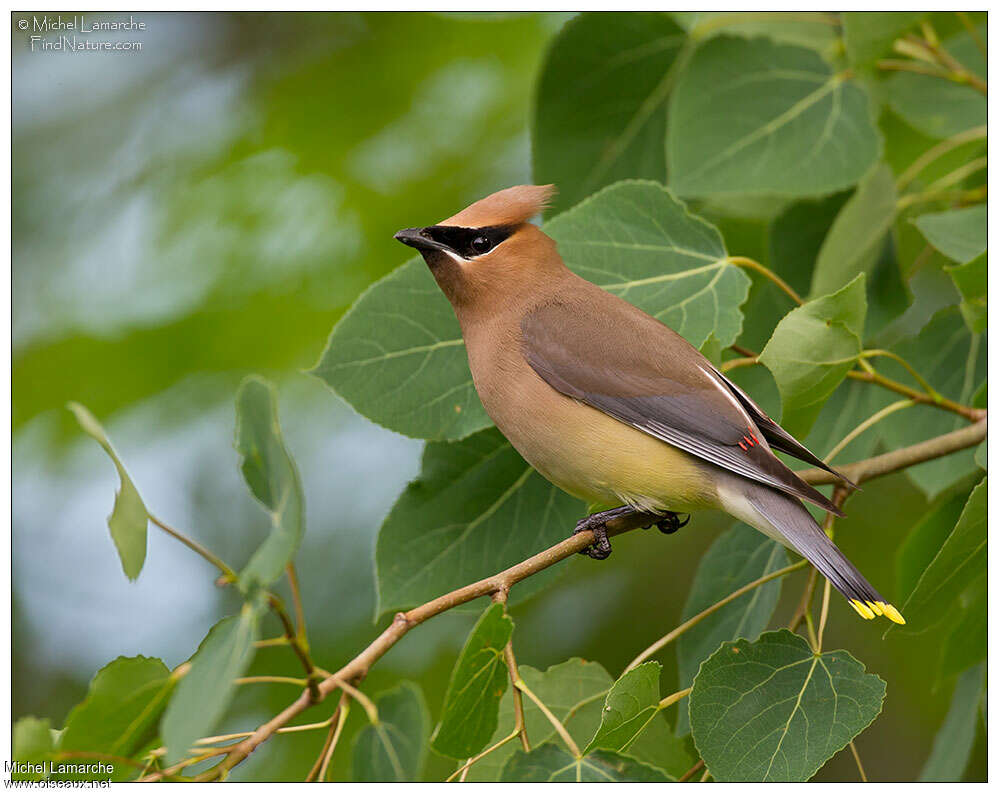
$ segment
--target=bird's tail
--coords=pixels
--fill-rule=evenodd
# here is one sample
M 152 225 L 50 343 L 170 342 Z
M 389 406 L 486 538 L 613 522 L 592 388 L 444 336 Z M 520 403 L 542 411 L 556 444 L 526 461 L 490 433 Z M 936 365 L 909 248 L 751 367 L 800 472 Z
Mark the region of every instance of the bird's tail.
M 810 561 L 849 602 L 854 609 L 865 619 L 883 616 L 898 624 L 906 623 L 901 614 L 876 590 L 828 537 L 804 506 L 796 499 L 773 489 L 754 485 L 742 494 L 771 527 L 765 528 L 756 526 L 768 535 L 775 536 L 774 529 L 778 539 Z

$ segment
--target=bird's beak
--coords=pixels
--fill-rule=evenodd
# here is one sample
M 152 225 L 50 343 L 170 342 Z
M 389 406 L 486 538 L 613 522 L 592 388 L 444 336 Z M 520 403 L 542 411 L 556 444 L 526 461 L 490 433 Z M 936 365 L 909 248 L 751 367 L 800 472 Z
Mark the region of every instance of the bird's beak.
M 450 250 L 447 246 L 433 239 L 425 233 L 425 229 L 415 228 L 402 229 L 394 235 L 395 239 L 422 252 L 432 250 L 437 250 L 446 251 Z

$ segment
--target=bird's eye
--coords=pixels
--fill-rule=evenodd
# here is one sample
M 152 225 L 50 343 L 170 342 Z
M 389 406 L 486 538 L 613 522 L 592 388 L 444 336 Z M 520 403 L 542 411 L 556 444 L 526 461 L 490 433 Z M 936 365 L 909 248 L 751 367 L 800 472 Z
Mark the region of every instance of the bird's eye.
M 471 245 L 472 249 L 478 254 L 482 254 L 488 251 L 491 246 L 488 238 L 484 236 L 478 236 L 472 240 Z

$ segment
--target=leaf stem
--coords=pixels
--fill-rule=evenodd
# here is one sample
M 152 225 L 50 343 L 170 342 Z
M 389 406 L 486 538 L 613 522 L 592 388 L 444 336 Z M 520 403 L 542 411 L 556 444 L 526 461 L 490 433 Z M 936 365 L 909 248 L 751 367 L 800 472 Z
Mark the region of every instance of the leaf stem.
M 906 187 L 929 165 L 937 159 L 964 144 L 977 140 L 985 139 L 987 135 L 987 125 L 982 125 L 961 132 L 948 138 L 932 147 L 917 158 L 897 179 L 896 188 L 900 192 Z
M 474 764 L 486 756 L 505 745 L 520 735 L 520 730 L 515 728 L 512 732 L 493 745 L 487 748 L 478 754 L 470 758 L 447 778 L 445 782 L 451 782 L 460 775 L 464 775 Z
M 347 694 L 342 692 L 336 707 L 328 720 L 322 723 L 329 728 L 327 735 L 322 748 L 319 754 L 304 781 L 305 782 L 314 782 L 318 776 L 323 762 L 334 740 L 339 738 L 337 735 L 337 723 L 339 723 L 342 712 L 345 708 L 349 709 L 349 700 Z M 344 722 L 347 716 L 343 716 Z
M 918 193 L 910 193 L 899 198 L 896 204 L 896 208 L 900 212 L 904 209 L 915 204 L 934 201 L 953 200 L 963 205 L 977 203 L 984 200 L 987 196 L 987 186 L 983 186 L 972 189 L 966 190 L 929 190 Z
M 966 12 L 962 11 L 955 12 L 962 24 L 969 33 L 983 57 L 987 59 L 987 51 L 986 46 L 978 30 L 974 25 Z
M 821 652 L 822 644 L 828 616 L 831 589 L 829 580 L 827 579 L 824 584 L 822 604 L 820 614 L 819 625 L 817 634 L 816 653 Z
M 681 783 L 689 780 L 699 771 L 704 767 L 705 763 L 703 759 L 700 759 L 676 781 Z
M 862 422 L 841 439 L 825 457 L 824 462 L 828 464 L 838 454 L 855 439 L 868 429 L 886 417 L 898 411 L 916 404 L 913 399 L 905 399 L 891 404 L 880 410 Z
M 294 562 L 289 562 L 286 568 L 286 573 L 291 591 L 294 610 L 296 619 L 297 635 L 302 646 L 305 651 L 309 650 L 304 610 L 297 572 Z
M 338 718 L 333 726 L 322 756 L 322 760 L 318 774 L 318 779 L 324 782 L 327 778 L 327 773 L 344 725 L 349 713 L 349 700 L 344 699 L 338 708 L 339 713 Z
M 252 676 L 237 678 L 234 683 L 237 685 L 243 685 L 257 683 L 282 683 L 294 685 L 301 687 L 307 686 L 307 681 L 306 679 L 275 675 L 263 675 L 259 676 Z
M 692 690 L 692 687 L 681 690 L 663 698 L 657 705 L 657 710 L 662 710 L 669 707 L 690 694 Z
M 289 644 L 301 663 L 306 673 L 306 686 L 313 703 L 318 703 L 322 698 L 319 692 L 316 671 L 307 649 L 303 644 L 301 638 L 294 627 L 282 600 L 276 595 L 268 592 L 268 603 L 280 620 Z
M 849 743 L 850 749 L 856 763 L 860 777 L 862 782 L 866 783 L 869 782 L 854 742 L 852 739 Z
M 151 513 L 147 513 L 150 522 L 175 539 L 187 546 L 221 571 L 225 578 L 234 583 L 237 578 L 236 572 L 218 557 L 200 544 L 169 525 Z
M 757 579 L 745 585 L 686 621 L 659 639 L 643 651 L 629 663 L 624 672 L 630 671 L 678 637 L 722 607 L 739 597 L 768 582 L 804 567 L 808 564 L 807 560 L 801 560 Z
M 803 300 L 791 286 L 786 283 L 780 276 L 768 268 L 752 259 L 741 256 L 729 256 L 726 261 L 731 264 L 753 270 L 763 275 L 773 283 L 799 306 L 803 304 Z
M 537 707 L 549 721 L 565 743 L 572 754 L 577 759 L 582 757 L 580 750 L 567 730 L 560 720 L 559 721 L 542 700 L 534 693 L 529 689 L 523 679 L 519 678 L 513 685 L 522 691 Z

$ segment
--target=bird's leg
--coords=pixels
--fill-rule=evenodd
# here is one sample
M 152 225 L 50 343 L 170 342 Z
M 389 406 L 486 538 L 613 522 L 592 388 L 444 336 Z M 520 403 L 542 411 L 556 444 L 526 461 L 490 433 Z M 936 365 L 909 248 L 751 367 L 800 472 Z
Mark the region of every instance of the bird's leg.
M 689 513 L 684 520 L 680 521 L 680 514 L 673 512 L 666 512 L 653 524 L 644 529 L 648 529 L 655 525 L 663 534 L 673 534 L 689 523 L 691 517 Z
M 605 559 L 612 553 L 611 545 L 607 535 L 606 523 L 610 520 L 618 517 L 636 514 L 642 512 L 630 506 L 624 506 L 592 514 L 580 520 L 573 531 L 573 535 L 589 530 L 593 532 L 594 538 L 594 544 L 578 552 L 597 560 Z

